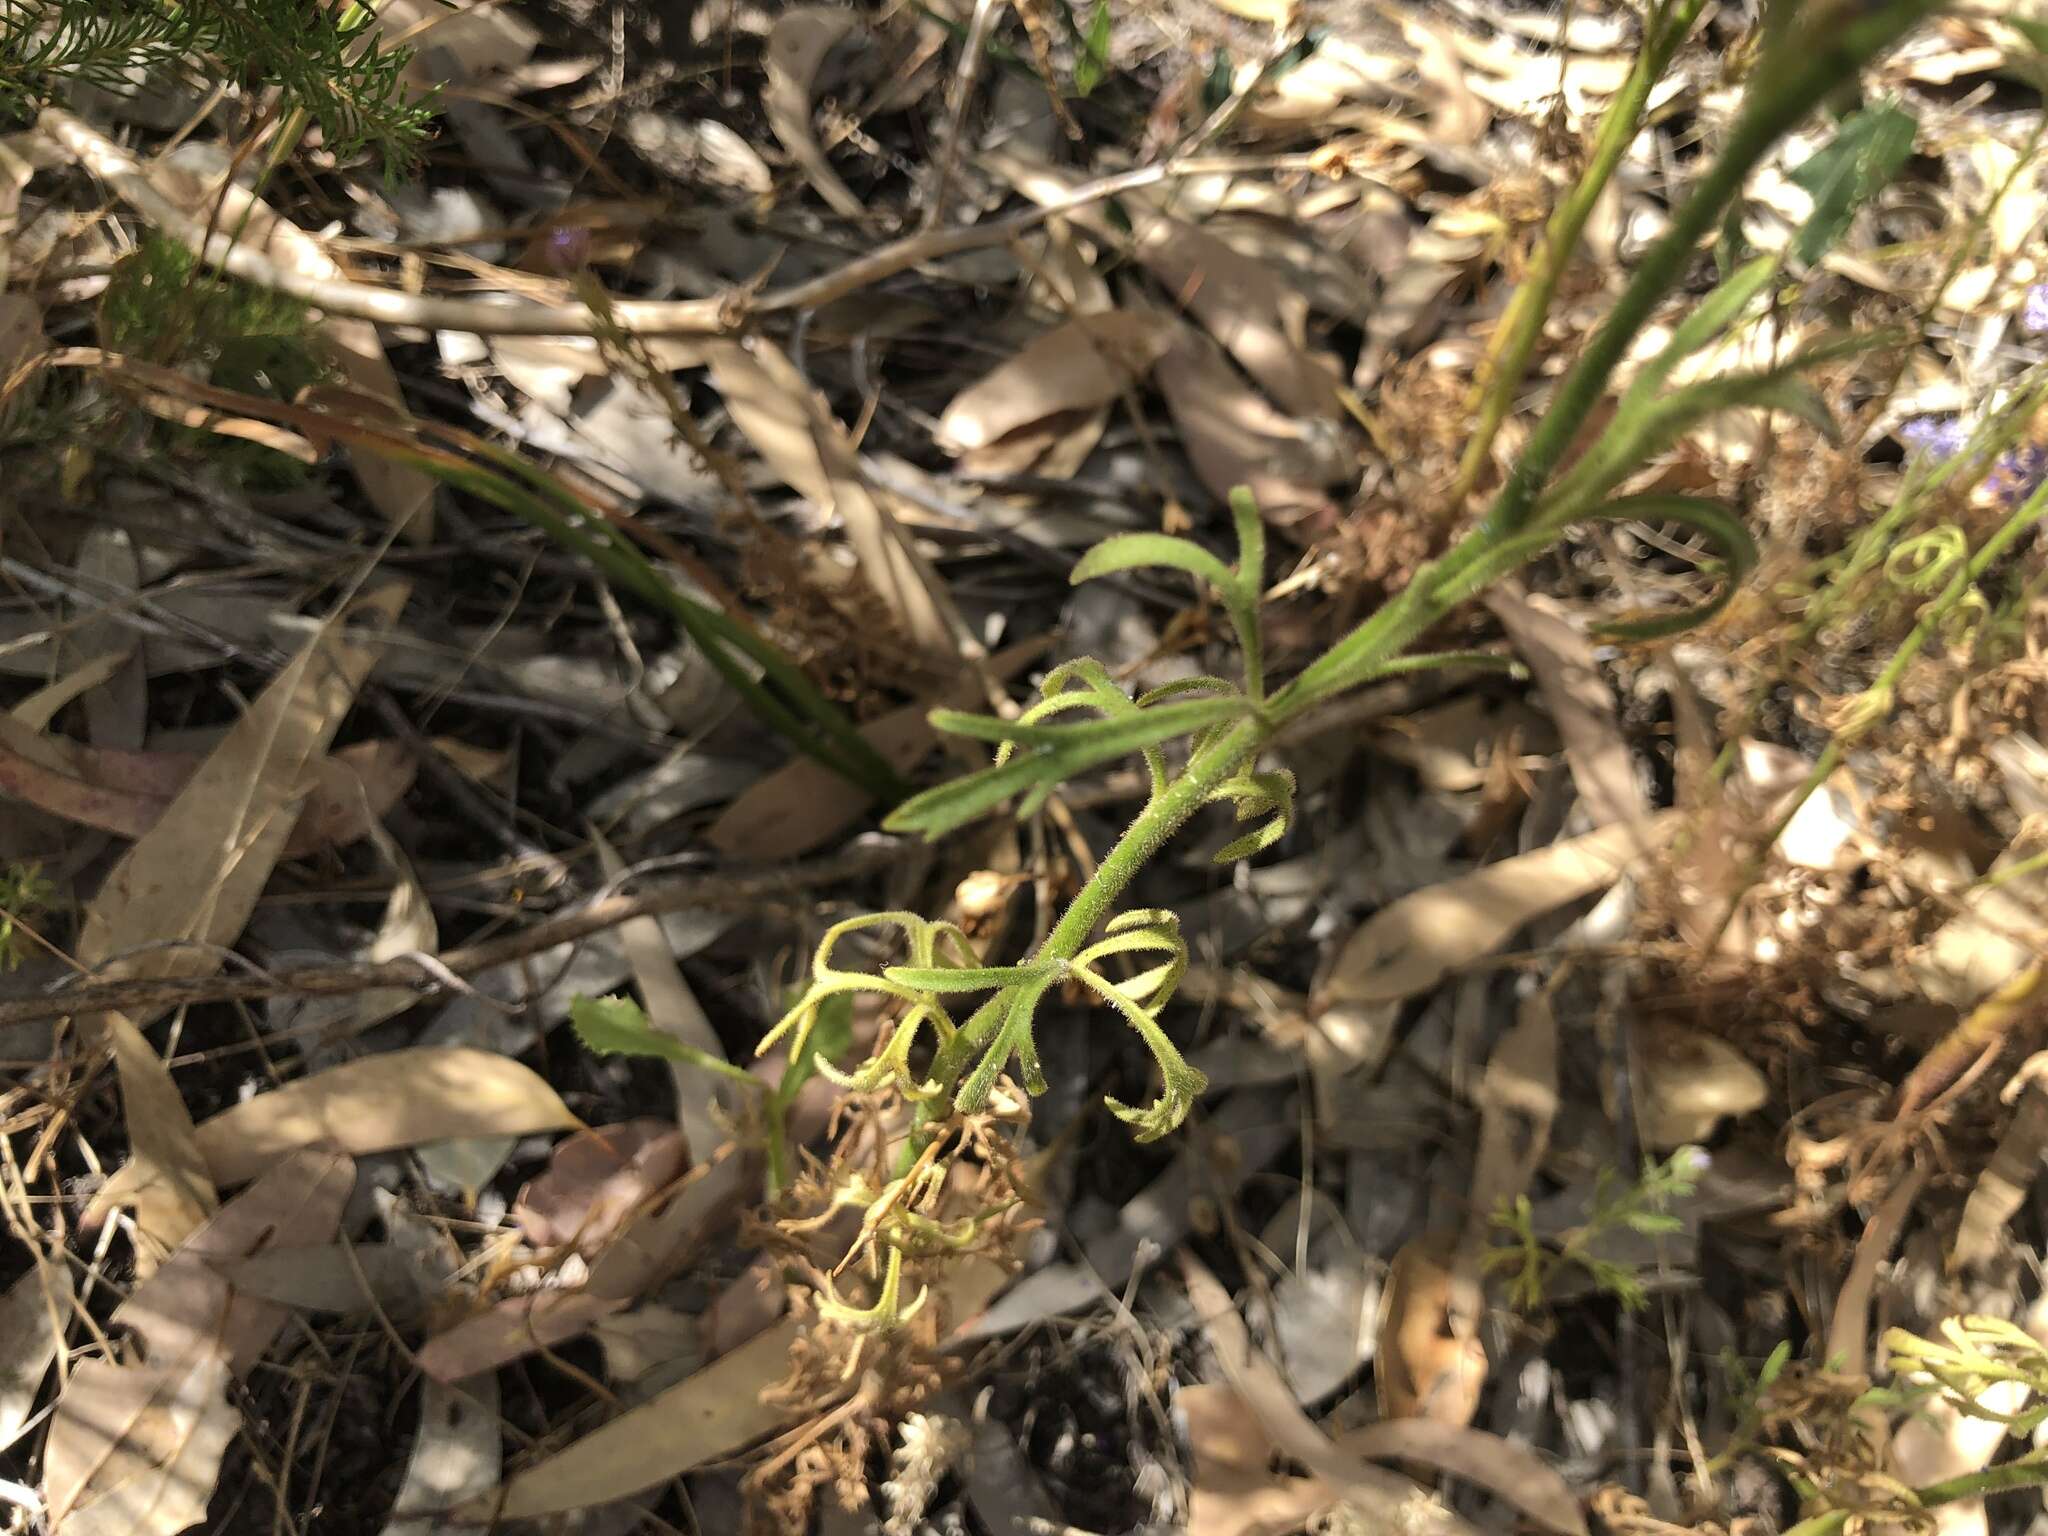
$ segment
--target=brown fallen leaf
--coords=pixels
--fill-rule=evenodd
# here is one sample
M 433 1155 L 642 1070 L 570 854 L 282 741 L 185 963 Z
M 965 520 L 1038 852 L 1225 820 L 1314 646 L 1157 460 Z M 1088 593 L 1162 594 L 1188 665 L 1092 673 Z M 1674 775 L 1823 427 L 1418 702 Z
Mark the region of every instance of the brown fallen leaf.
M 1134 231 L 1121 230 L 1103 207 L 1091 205 L 1066 214 L 1075 225 L 1110 241 L 1128 242 L 1136 258 L 1157 278 L 1176 304 L 1185 307 L 1282 409 L 1303 418 L 1337 420 L 1339 372 L 1332 358 L 1303 344 L 1308 302 L 1272 271 L 1198 226 L 1155 207 L 1138 204 L 1133 211 Z M 991 152 L 980 163 L 1041 205 L 1066 199 L 1079 183 L 1065 172 L 1021 156 Z
M 731 1454 L 787 1423 L 793 1411 L 770 1401 L 765 1389 L 786 1376 L 798 1325 L 786 1323 L 773 1327 L 661 1393 L 514 1475 L 496 1496 L 472 1501 L 453 1513 L 459 1521 L 527 1520 L 604 1503 L 657 1485 L 702 1464 Z M 979 1310 L 1009 1279 L 1008 1270 L 990 1260 L 971 1257 L 949 1272 L 943 1302 L 953 1316 L 965 1318 Z
M 249 1254 L 279 1233 L 302 1242 L 332 1234 L 354 1181 L 353 1164 L 331 1154 L 306 1154 L 286 1160 L 202 1227 L 116 1309 L 109 1323 L 134 1332 L 142 1347 L 134 1359 L 95 1358 L 73 1366 L 53 1417 L 43 1456 L 43 1490 L 53 1529 L 62 1536 L 168 1536 L 202 1520 L 216 1485 L 223 1452 L 241 1422 L 226 1393 L 232 1374 L 252 1368 L 282 1325 L 286 1313 L 274 1303 L 237 1295 L 211 1262 Z
M 706 345 L 710 376 L 742 434 L 776 475 L 814 505 L 837 513 L 858 559 L 860 575 L 875 592 L 904 635 L 948 671 L 956 661 L 955 627 L 942 584 L 917 553 L 884 499 L 869 485 L 847 432 L 788 356 L 764 337 L 741 341 L 719 339 Z
M 1372 1528 L 1399 1529 L 1421 1536 L 1473 1536 L 1473 1527 L 1432 1498 L 1410 1478 L 1368 1464 L 1338 1448 L 1299 1406 L 1277 1367 L 1257 1349 L 1227 1290 L 1184 1248 L 1179 1255 L 1181 1272 L 1191 1305 L 1233 1390 L 1240 1396 L 1274 1448 L 1303 1465 L 1346 1502 L 1358 1507 Z
M 1676 828 L 1676 814 L 1666 810 L 1640 822 L 1606 827 L 1516 856 L 1402 897 L 1376 913 L 1353 933 L 1312 999 L 1312 1011 L 1398 1001 L 1428 990 L 1457 968 L 1491 952 L 1530 919 L 1610 886 L 1631 861 L 1657 849 Z
M 1667 1018 L 1634 1022 L 1630 1035 L 1639 1134 L 1645 1147 L 1663 1152 L 1709 1139 L 1725 1117 L 1745 1115 L 1762 1107 L 1769 1100 L 1769 1083 L 1763 1072 L 1731 1044 L 1700 1029 Z
M 124 1014 L 111 1011 L 80 1020 L 81 1029 L 97 1033 L 111 1051 L 121 1089 L 123 1119 L 129 1142 L 129 1158 L 90 1201 L 84 1219 L 89 1226 L 98 1224 L 110 1210 L 131 1207 L 137 1233 L 136 1258 L 139 1273 L 146 1276 L 214 1212 L 219 1201 L 188 1110 L 167 1068 L 137 1026 Z
M 219 966 L 218 948 L 237 939 L 298 821 L 310 779 L 375 657 L 356 637 L 389 626 L 403 602 L 404 588 L 391 585 L 355 604 L 353 625 L 336 616 L 285 666 L 189 780 L 154 826 L 140 837 L 111 871 L 83 917 L 78 959 L 122 977 L 204 975 Z M 199 940 L 202 948 L 164 943 L 170 939 Z
M 812 119 L 812 91 L 819 69 L 834 46 L 863 23 L 856 13 L 834 7 L 801 4 L 783 11 L 770 30 L 764 46 L 762 107 L 772 130 L 815 191 L 837 212 L 859 223 L 868 218 L 866 205 L 833 170 L 817 138 Z
M 1194 1463 L 1186 1536 L 1288 1536 L 1303 1529 L 1315 1515 L 1340 1501 L 1340 1495 L 1320 1478 L 1276 1475 L 1271 1469 L 1275 1448 L 1244 1399 L 1227 1383 L 1203 1383 L 1182 1388 L 1174 1397 L 1175 1414 L 1185 1422 Z
M 1451 1312 L 1459 1233 L 1444 1231 L 1423 1234 L 1404 1245 L 1394 1257 L 1382 1295 L 1374 1378 L 1382 1414 L 1385 1419 L 1426 1419 L 1441 1423 L 1466 1425 L 1474 1414 L 1487 1376 L 1487 1358 L 1477 1337 L 1456 1328 Z
M 633 1213 L 656 1192 L 683 1176 L 690 1154 L 684 1135 L 674 1123 L 647 1118 L 581 1131 L 555 1144 L 546 1170 L 527 1183 L 518 1194 L 510 1214 L 530 1244 L 541 1249 L 570 1246 L 587 1256 L 603 1249 Z
M 322 1071 L 241 1102 L 200 1124 L 196 1141 L 217 1184 L 235 1184 L 254 1177 L 279 1155 L 302 1148 L 332 1147 L 359 1155 L 451 1138 L 519 1134 L 580 1127 L 580 1123 L 542 1077 L 507 1056 L 471 1047 L 417 1047 L 385 1052 Z
M 1281 527 L 1335 513 L 1325 489 L 1349 473 L 1340 437 L 1326 425 L 1284 413 L 1249 385 L 1223 357 L 1216 344 L 1187 325 L 1177 325 L 1170 348 L 1154 375 L 1196 474 L 1214 497 L 1223 502 L 1236 486 L 1249 486 L 1264 518 Z
M 218 1479 L 222 1457 L 241 1420 L 228 1398 L 229 1365 L 217 1341 L 206 1341 L 187 1354 L 132 1365 L 99 1358 L 74 1364 L 44 1447 L 42 1489 L 51 1528 L 59 1536 L 168 1536 L 203 1521 Z
M 1144 378 L 1166 351 L 1174 326 L 1169 318 L 1135 310 L 1079 315 L 1038 336 L 1020 351 L 956 395 L 939 420 L 940 435 L 946 443 L 961 450 L 981 449 L 1053 417 L 1111 404 Z
M 281 1160 L 207 1221 L 112 1313 L 112 1324 L 134 1328 L 156 1353 L 179 1349 L 191 1319 L 217 1315 L 209 1335 L 219 1343 L 234 1376 L 245 1376 L 263 1355 L 287 1319 L 287 1310 L 268 1299 L 231 1289 L 219 1299 L 224 1266 L 275 1247 L 294 1247 L 326 1242 L 333 1237 L 356 1181 L 354 1160 L 336 1152 L 300 1151 Z
M 1416 68 L 1430 90 L 1430 135 L 1436 142 L 1464 148 L 1480 141 L 1491 122 L 1493 112 L 1468 86 L 1462 61 L 1449 29 L 1435 19 L 1403 12 L 1397 16 L 1405 38 L 1417 53 Z
M 71 1323 L 75 1293 L 70 1269 L 62 1263 L 47 1263 L 38 1258 L 0 1298 L 0 1339 L 6 1339 L 8 1355 L 6 1371 L 0 1371 L 0 1451 L 13 1444 L 33 1416 L 43 1377 L 53 1361 Z
M 1528 1192 L 1547 1149 L 1558 1104 L 1557 1021 L 1547 993 L 1537 991 L 1519 1001 L 1515 1024 L 1504 1034 L 1490 1056 L 1476 1096 L 1480 1111 L 1480 1138 L 1472 1174 L 1468 1210 L 1457 1254 L 1450 1308 L 1455 1331 L 1463 1338 L 1475 1338 L 1484 1313 L 1483 1264 L 1495 1211 Z
M 1486 1431 L 1420 1418 L 1386 1420 L 1343 1432 L 1334 1438 L 1341 1449 L 1356 1455 L 1423 1466 L 1462 1479 L 1488 1491 L 1561 1536 L 1586 1536 L 1587 1524 L 1576 1498 L 1560 1474 L 1527 1447 Z
M 162 820 L 174 799 L 205 762 L 203 755 L 187 752 L 104 749 L 45 735 L 16 711 L 11 721 L 0 716 L 0 790 L 46 813 L 130 839 L 143 837 Z M 417 762 L 404 744 L 393 739 L 354 743 L 320 759 L 304 806 L 282 855 L 299 858 L 325 847 L 345 845 L 367 835 L 370 818 L 385 815 L 409 789 L 417 773 Z
M 594 1259 L 583 1287 L 507 1298 L 428 1339 L 418 1353 L 418 1363 L 434 1380 L 460 1382 L 577 1337 L 627 1306 L 674 1271 L 714 1232 L 724 1229 L 759 1183 L 754 1158 L 732 1155 L 693 1171 L 672 1197 L 643 1208 Z
M 834 838 L 873 804 L 873 798 L 836 772 L 807 757 L 797 757 L 754 783 L 723 812 L 705 836 L 716 851 L 766 862 L 796 857 Z M 976 690 L 965 683 L 937 699 L 918 702 L 878 716 L 861 727 L 861 735 L 899 772 L 908 773 L 937 743 L 940 737 L 927 718 L 935 704 L 972 708 Z M 1046 640 L 1034 640 L 999 651 L 985 663 L 988 673 L 1002 682 L 1013 678 L 1046 649 Z
M 1546 598 L 1530 596 L 1512 581 L 1492 588 L 1483 599 L 1536 679 L 1544 703 L 1563 738 L 1566 759 L 1578 791 L 1596 825 L 1638 821 L 1650 811 L 1623 735 L 1611 691 L 1598 669 L 1592 642 Z

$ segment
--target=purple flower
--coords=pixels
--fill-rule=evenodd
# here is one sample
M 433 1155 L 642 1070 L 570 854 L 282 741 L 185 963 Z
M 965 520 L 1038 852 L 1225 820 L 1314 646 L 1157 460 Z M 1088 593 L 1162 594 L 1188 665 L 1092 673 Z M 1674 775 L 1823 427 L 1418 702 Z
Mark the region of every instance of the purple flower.
M 1895 434 L 1905 446 L 1939 460 L 1951 458 L 1962 451 L 1969 441 L 1970 432 L 1967 424 L 1958 416 L 1921 416 L 1908 419 L 1900 425 Z
M 553 229 L 547 234 L 544 245 L 546 259 L 559 270 L 568 271 L 581 268 L 588 259 L 592 243 L 590 231 L 583 226 L 565 225 Z
M 2034 284 L 2027 289 L 2020 311 L 2020 324 L 2023 331 L 2031 335 L 2039 335 L 2048 331 L 2048 282 Z
M 1983 484 L 1983 489 L 1998 504 L 2008 508 L 2015 508 L 2039 489 L 2048 476 L 2048 444 L 2025 443 L 2001 455 Z

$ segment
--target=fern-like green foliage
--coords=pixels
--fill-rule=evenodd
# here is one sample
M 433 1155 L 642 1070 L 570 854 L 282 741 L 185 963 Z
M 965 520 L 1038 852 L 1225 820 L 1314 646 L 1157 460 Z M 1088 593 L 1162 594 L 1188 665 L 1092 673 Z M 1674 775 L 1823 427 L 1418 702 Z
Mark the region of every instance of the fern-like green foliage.
M 371 12 L 352 3 L 330 5 L 318 0 L 12 0 L 0 8 L 0 111 L 24 119 L 78 81 L 125 93 L 139 80 L 275 87 L 286 110 L 302 112 L 320 127 L 328 148 L 345 157 L 372 148 L 392 173 L 411 165 L 434 111 L 402 78 L 410 50 L 382 46 Z

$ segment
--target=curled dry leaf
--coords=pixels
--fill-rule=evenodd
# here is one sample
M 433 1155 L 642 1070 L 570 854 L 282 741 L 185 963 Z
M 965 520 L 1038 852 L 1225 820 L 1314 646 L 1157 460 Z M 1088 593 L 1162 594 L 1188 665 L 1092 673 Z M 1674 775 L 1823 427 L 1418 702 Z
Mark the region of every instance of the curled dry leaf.
M 538 1248 L 569 1246 L 588 1256 L 602 1249 L 640 1205 L 681 1176 L 687 1166 L 690 1150 L 678 1126 L 651 1117 L 580 1131 L 555 1145 L 547 1169 L 521 1189 L 511 1214 L 529 1243 Z
M 1023 350 L 956 395 L 939 420 L 941 437 L 961 450 L 982 448 L 1061 413 L 1091 410 L 1111 403 L 1141 380 L 1166 351 L 1174 324 L 1164 317 L 1134 311 L 1112 311 L 1073 318 L 1035 338 Z
M 1459 1234 L 1434 1231 L 1411 1240 L 1395 1255 L 1383 1293 L 1373 1376 L 1384 1419 L 1426 1419 L 1441 1424 L 1467 1425 L 1476 1411 L 1489 1366 L 1477 1336 L 1456 1326 L 1452 1313 Z
M 417 1047 L 386 1052 L 331 1068 L 244 1101 L 210 1118 L 197 1129 L 197 1143 L 216 1182 L 227 1185 L 250 1179 L 280 1155 L 300 1148 L 331 1147 L 359 1155 L 451 1138 L 522 1134 L 578 1127 L 580 1123 L 542 1077 L 506 1056 L 470 1047 Z
M 1632 1033 L 1640 1137 L 1646 1146 L 1663 1152 L 1710 1139 L 1724 1118 L 1746 1114 L 1761 1108 L 1768 1098 L 1769 1084 L 1763 1073 L 1732 1045 L 1702 1031 L 1666 1019 L 1640 1023 Z
M 765 82 L 761 102 L 771 128 L 812 187 L 835 211 L 858 222 L 866 221 L 867 207 L 832 168 L 816 136 L 812 119 L 812 92 L 818 72 L 834 46 L 863 23 L 855 12 L 834 7 L 797 5 L 783 12 L 770 30 L 764 49 Z

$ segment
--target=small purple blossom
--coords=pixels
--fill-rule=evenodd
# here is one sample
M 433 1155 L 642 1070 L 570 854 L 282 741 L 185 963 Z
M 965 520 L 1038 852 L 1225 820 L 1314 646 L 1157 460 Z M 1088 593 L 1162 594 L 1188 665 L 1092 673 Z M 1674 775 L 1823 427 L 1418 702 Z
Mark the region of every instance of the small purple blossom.
M 567 271 L 582 268 L 589 256 L 592 242 L 590 231 L 583 226 L 565 225 L 552 229 L 546 236 L 544 246 L 546 259 L 559 270 Z
M 1938 460 L 1952 458 L 1963 450 L 1969 441 L 1970 431 L 1966 422 L 1959 416 L 1920 416 L 1905 420 L 1897 430 L 1896 436 L 1907 447 Z
M 2025 443 L 2001 455 L 1982 487 L 1997 504 L 2012 509 L 2034 494 L 2048 478 L 2048 444 Z
M 2048 282 L 2032 284 L 2026 291 L 2020 311 L 2020 324 L 2023 331 L 2030 335 L 2048 334 Z

